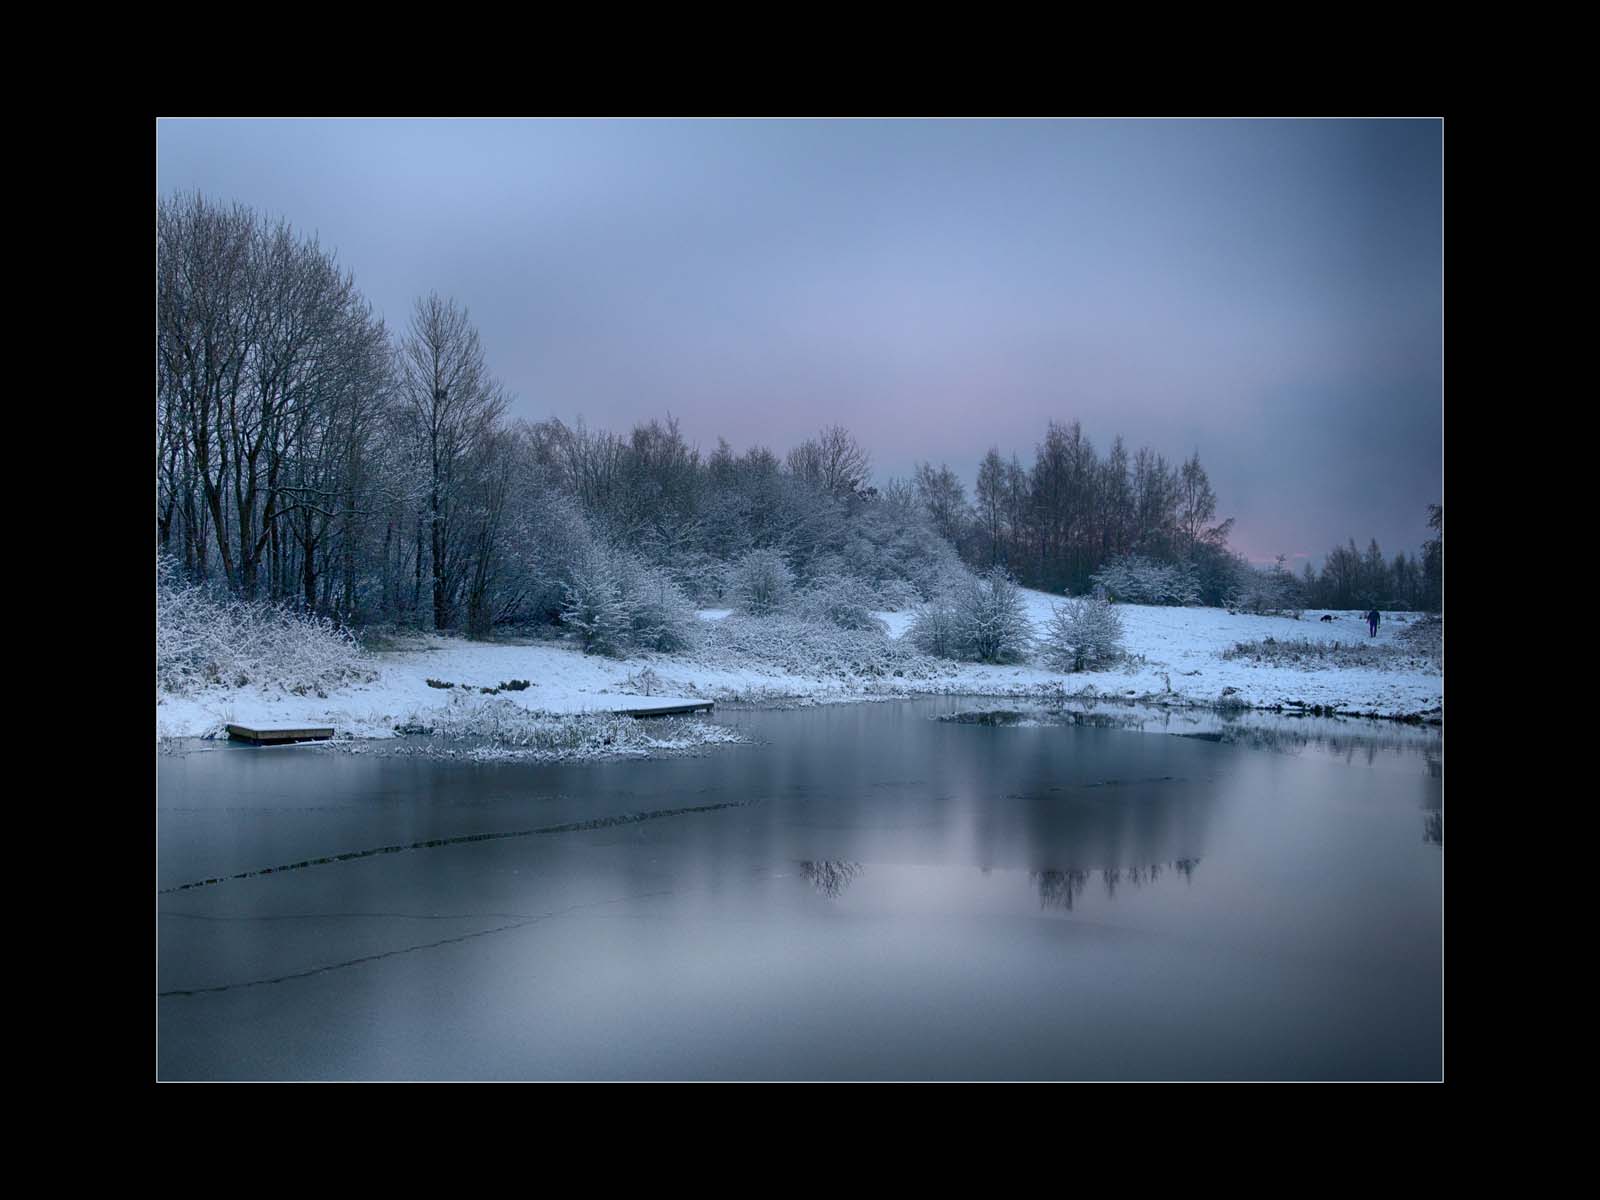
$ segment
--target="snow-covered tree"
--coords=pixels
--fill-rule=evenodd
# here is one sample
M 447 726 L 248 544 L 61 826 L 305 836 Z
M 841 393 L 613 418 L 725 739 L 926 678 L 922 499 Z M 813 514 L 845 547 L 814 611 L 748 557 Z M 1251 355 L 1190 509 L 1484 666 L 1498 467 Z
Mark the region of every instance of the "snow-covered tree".
M 625 655 L 631 636 L 631 612 L 624 593 L 624 567 L 619 554 L 604 543 L 596 543 L 588 548 L 571 568 L 565 588 L 565 601 L 561 614 L 562 623 L 579 631 L 585 652 L 620 657 Z
M 1229 607 L 1256 614 L 1275 614 L 1298 609 L 1301 591 L 1299 583 L 1287 569 L 1285 556 L 1279 555 L 1272 567 L 1262 568 L 1256 567 L 1241 558 L 1237 560 L 1234 589 L 1229 597 Z
M 600 540 L 591 545 L 570 571 L 562 622 L 578 630 L 587 652 L 623 658 L 633 649 L 669 651 L 688 645 L 696 630 L 696 616 L 686 596 L 665 570 L 647 564 L 638 557 Z
M 916 610 L 906 636 L 909 641 L 919 652 L 940 658 L 959 659 L 963 657 L 959 623 L 952 595 L 940 593 L 931 597 Z
M 964 572 L 946 577 L 916 614 L 907 636 L 922 653 L 959 660 L 989 662 L 1015 662 L 1025 657 L 1032 643 L 1032 627 L 1026 616 L 1019 587 L 1002 568 L 993 568 L 980 578 Z
M 799 607 L 809 615 L 820 617 L 843 629 L 883 629 L 883 624 L 871 614 L 879 599 L 867 584 L 853 576 L 832 574 L 817 579 L 801 597 Z
M 1033 631 L 1026 615 L 1019 588 L 1003 568 L 993 568 L 958 594 L 957 610 L 961 624 L 961 637 L 970 656 L 978 661 L 995 663 L 1020 661 L 1026 655 L 1032 643 Z
M 761 615 L 779 610 L 786 605 L 793 591 L 794 576 L 783 556 L 774 549 L 762 549 L 750 552 L 733 569 L 730 580 L 733 597 L 738 607 L 754 615 Z
M 1199 603 L 1200 590 L 1193 563 L 1165 563 L 1133 555 L 1110 562 L 1091 577 L 1093 583 L 1104 588 L 1117 602 L 1166 605 L 1182 605 Z
M 1122 621 L 1114 606 L 1105 600 L 1090 596 L 1066 600 L 1060 605 L 1052 605 L 1052 616 L 1046 626 L 1042 640 L 1046 661 L 1058 670 L 1067 671 L 1092 670 L 1121 656 Z
M 633 560 L 624 574 L 624 597 L 629 609 L 629 637 L 632 645 L 639 648 L 667 652 L 683 648 L 691 643 L 699 626 L 693 606 L 681 588 L 666 570 Z

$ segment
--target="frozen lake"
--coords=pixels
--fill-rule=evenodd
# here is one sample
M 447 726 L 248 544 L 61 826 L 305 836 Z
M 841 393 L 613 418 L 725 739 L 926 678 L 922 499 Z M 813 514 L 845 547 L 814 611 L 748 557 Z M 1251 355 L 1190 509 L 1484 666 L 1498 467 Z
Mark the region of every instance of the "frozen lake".
M 1438 1079 L 1442 1069 L 1442 825 L 1439 733 L 1355 722 L 1200 723 L 1189 737 L 1069 724 L 946 722 L 937 716 L 1004 704 L 947 699 L 717 714 L 754 742 L 679 759 L 562 765 L 480 764 L 330 751 L 211 746 L 159 758 L 159 1077 L 167 1079 Z

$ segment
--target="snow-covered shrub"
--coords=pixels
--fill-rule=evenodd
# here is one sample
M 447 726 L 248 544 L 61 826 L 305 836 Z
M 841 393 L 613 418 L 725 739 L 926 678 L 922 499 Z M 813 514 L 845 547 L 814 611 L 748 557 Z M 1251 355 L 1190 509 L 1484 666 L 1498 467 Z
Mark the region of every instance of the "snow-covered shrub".
M 884 611 L 899 612 L 913 608 L 921 602 L 923 598 L 914 585 L 907 580 L 899 579 L 889 579 L 876 586 L 877 608 Z
M 964 573 L 957 575 L 947 575 L 932 583 L 927 600 L 915 609 L 913 618 L 904 638 L 921 653 L 943 659 L 960 659 L 965 657 L 960 634 L 961 626 L 957 605 L 957 593 L 971 582 Z
M 794 613 L 777 613 L 759 618 L 737 613 L 708 624 L 701 641 L 691 654 L 699 664 L 721 670 L 822 679 L 892 683 L 896 678 L 925 678 L 943 674 L 940 665 L 921 655 L 903 640 L 891 640 L 882 629 L 842 629 L 828 621 Z
M 1027 653 L 1033 637 L 1019 588 L 1003 569 L 996 567 L 982 577 L 946 574 L 935 586 L 934 594 L 917 611 L 907 636 L 918 651 L 939 657 L 993 663 L 1020 661 Z
M 1299 589 L 1296 579 L 1280 564 L 1267 568 L 1259 568 L 1242 561 L 1237 564 L 1234 584 L 1227 598 L 1229 608 L 1250 613 L 1264 615 L 1284 614 L 1299 617 L 1300 611 L 1297 604 Z
M 978 661 L 994 663 L 1019 661 L 1027 654 L 1032 642 L 1032 628 L 1026 614 L 1020 588 L 1003 569 L 995 567 L 957 594 L 957 611 L 961 624 L 961 636 L 970 655 Z
M 710 606 L 719 601 L 723 593 L 725 566 L 707 552 L 690 549 L 669 560 L 663 560 L 660 569 L 665 571 L 690 606 Z
M 668 652 L 688 646 L 698 632 L 698 622 L 693 605 L 677 582 L 663 569 L 645 565 L 634 560 L 626 576 L 625 589 L 630 605 L 630 642 L 637 648 Z
M 517 615 L 536 623 L 539 628 L 550 628 L 556 625 L 566 601 L 566 586 L 571 565 L 582 561 L 595 539 L 582 510 L 575 500 L 541 484 L 529 489 L 514 512 L 506 542 L 505 578 L 509 585 L 522 589 L 525 597 L 516 607 Z
M 814 587 L 823 582 L 840 577 L 849 577 L 853 575 L 842 557 L 835 553 L 825 551 L 813 554 L 808 560 L 794 563 L 797 587 L 809 588 Z
M 407 727 L 434 737 L 435 745 L 421 747 L 423 752 L 437 752 L 438 741 L 468 743 L 467 756 L 487 760 L 511 758 L 544 761 L 645 755 L 709 744 L 743 741 L 734 730 L 707 722 L 672 717 L 650 722 L 605 713 L 553 714 L 533 712 L 505 699 L 486 699 L 456 694 L 445 708 L 412 715 Z
M 634 649 L 672 651 L 688 645 L 698 630 L 693 606 L 667 571 L 645 564 L 636 556 L 596 541 L 571 569 L 562 621 L 578 630 L 587 652 L 622 657 Z
M 624 566 L 621 555 L 601 542 L 589 547 L 570 568 L 561 615 L 562 622 L 578 631 L 586 652 L 620 657 L 625 654 L 630 640 L 631 611 L 624 595 Z
M 870 587 L 855 577 L 833 575 L 820 578 L 800 597 L 799 608 L 809 615 L 820 617 L 844 629 L 880 630 L 884 628 L 882 622 L 870 614 L 878 603 L 878 598 Z
M 1093 596 L 1066 600 L 1061 606 L 1052 605 L 1052 615 L 1042 637 L 1045 660 L 1056 669 L 1067 672 L 1089 670 L 1117 659 L 1121 655 L 1122 621 L 1114 607 L 1105 600 Z
M 897 580 L 918 589 L 919 598 L 928 594 L 930 581 L 961 566 L 954 548 L 934 530 L 924 514 L 913 504 L 894 503 L 879 499 L 854 513 L 840 547 L 844 572 L 880 587 Z
M 158 690 L 181 694 L 209 686 L 281 688 L 295 694 L 319 693 L 354 682 L 366 682 L 378 677 L 352 632 L 324 618 L 263 602 L 250 603 L 210 594 L 200 586 L 185 583 L 174 563 L 158 556 L 156 591 L 156 682 Z
M 1192 563 L 1161 563 L 1138 556 L 1127 556 L 1107 564 L 1091 577 L 1092 582 L 1105 588 L 1112 598 L 1120 602 L 1159 605 L 1188 605 L 1200 603 L 1201 593 L 1196 569 Z
M 736 606 L 747 613 L 761 615 L 781 610 L 788 602 L 793 591 L 794 577 L 782 554 L 772 549 L 760 549 L 751 552 L 738 562 L 730 574 L 730 591 Z

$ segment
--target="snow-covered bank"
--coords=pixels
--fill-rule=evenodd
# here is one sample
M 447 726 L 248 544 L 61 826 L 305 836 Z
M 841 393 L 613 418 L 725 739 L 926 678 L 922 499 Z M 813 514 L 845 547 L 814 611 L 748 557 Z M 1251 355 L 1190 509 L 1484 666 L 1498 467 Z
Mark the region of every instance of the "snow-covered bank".
M 738 661 L 739 638 L 725 636 L 713 647 L 673 654 L 650 654 L 623 661 L 586 655 L 561 642 L 475 642 L 437 636 L 419 637 L 406 648 L 370 654 L 374 678 L 308 697 L 253 687 L 232 689 L 215 686 L 183 696 L 157 693 L 157 737 L 208 736 L 230 722 L 263 726 L 307 724 L 333 725 L 340 737 L 392 737 L 398 727 L 433 724 L 429 718 L 510 681 L 530 681 L 526 690 L 501 691 L 493 698 L 535 713 L 594 713 L 704 699 L 764 702 L 799 700 L 818 702 L 901 695 L 951 694 L 1153 700 L 1163 704 L 1306 708 L 1394 717 L 1436 713 L 1442 708 L 1443 676 L 1426 659 L 1407 655 L 1398 637 L 1417 616 L 1385 613 L 1375 640 L 1357 613 L 1305 614 L 1302 619 L 1233 614 L 1217 609 L 1119 605 L 1128 659 L 1108 670 L 1066 674 L 1035 665 L 1000 666 L 951 662 L 909 655 L 902 641 L 910 614 L 878 613 L 890 632 L 887 640 L 864 634 L 842 640 L 839 653 L 823 656 L 803 645 L 790 655 Z M 1355 643 L 1395 649 L 1393 660 L 1381 667 L 1321 667 L 1223 658 L 1238 643 L 1270 639 Z M 1032 623 L 1042 630 L 1058 597 L 1028 590 L 1022 594 Z M 702 612 L 708 628 L 729 618 L 722 609 Z
M 157 693 L 157 736 L 209 736 L 231 723 L 257 726 L 332 725 L 339 737 L 378 738 L 395 736 L 398 727 L 430 725 L 463 701 L 508 682 L 527 680 L 530 686 L 521 691 L 501 690 L 494 698 L 533 712 L 567 715 L 585 713 L 603 714 L 650 705 L 687 704 L 700 697 L 689 693 L 669 694 L 642 676 L 647 667 L 660 671 L 663 656 L 623 662 L 585 654 L 564 645 L 548 643 L 483 643 L 445 637 L 418 637 L 404 649 L 374 652 L 370 657 L 376 678 L 329 691 L 325 697 L 292 695 L 279 689 L 213 687 L 182 696 Z

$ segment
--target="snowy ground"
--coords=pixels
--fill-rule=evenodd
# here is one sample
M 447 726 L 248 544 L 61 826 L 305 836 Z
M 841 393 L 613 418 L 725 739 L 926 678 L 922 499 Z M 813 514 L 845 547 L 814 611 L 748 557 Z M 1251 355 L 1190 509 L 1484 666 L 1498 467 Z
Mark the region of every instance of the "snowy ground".
M 1265 639 L 1371 642 L 1359 613 L 1338 611 L 1333 622 L 1320 622 L 1321 611 L 1307 612 L 1302 619 L 1233 615 L 1218 609 L 1119 605 L 1130 661 L 1109 670 L 1068 675 L 1039 667 L 941 663 L 926 677 L 841 679 L 704 666 L 688 656 L 652 655 L 620 662 L 551 643 L 478 643 L 443 637 L 420 638 L 406 649 L 373 653 L 375 681 L 337 689 L 322 697 L 217 688 L 183 697 L 157 693 L 157 737 L 209 736 L 228 723 L 263 726 L 332 725 L 342 737 L 391 737 L 397 725 L 413 724 L 451 703 L 451 693 L 428 685 L 429 678 L 477 689 L 529 679 L 534 686 L 498 697 L 539 713 L 600 712 L 701 699 L 761 701 L 820 701 L 928 693 L 1003 696 L 1080 696 L 1153 700 L 1166 704 L 1242 703 L 1253 707 L 1314 706 L 1350 713 L 1402 716 L 1438 711 L 1442 706 L 1443 676 L 1419 664 L 1391 669 L 1304 669 L 1223 660 L 1222 653 L 1239 642 Z M 1391 645 L 1416 614 L 1384 613 L 1376 644 Z M 1055 597 L 1031 590 L 1023 593 L 1034 625 L 1042 629 Z M 894 638 L 902 637 L 911 621 L 910 613 L 879 613 Z M 703 610 L 706 622 L 726 618 L 727 610 Z M 647 667 L 655 679 L 640 679 Z

